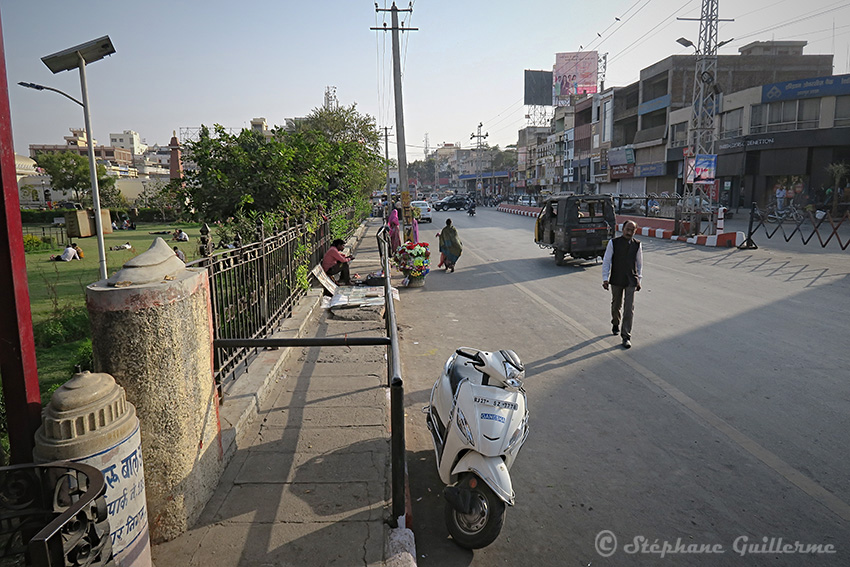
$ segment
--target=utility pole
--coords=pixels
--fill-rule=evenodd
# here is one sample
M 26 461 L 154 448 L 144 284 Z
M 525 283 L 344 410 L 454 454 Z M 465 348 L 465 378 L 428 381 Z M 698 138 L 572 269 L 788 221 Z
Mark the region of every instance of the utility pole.
M 429 154 L 430 149 L 429 144 L 429 135 L 426 131 L 424 138 L 424 163 L 428 164 L 427 163 L 427 161 Z
M 392 203 L 391 197 L 390 178 L 390 164 L 388 154 L 388 127 L 384 127 L 385 133 L 385 152 L 386 174 L 386 201 L 387 205 L 384 209 L 384 221 L 387 221 L 389 214 L 390 207 Z
M 405 9 L 398 9 L 394 1 L 390 9 L 381 9 L 376 2 L 376 12 L 391 12 L 392 22 L 392 27 L 387 29 L 386 22 L 382 28 L 370 28 L 371 30 L 386 31 L 390 30 L 392 34 L 392 42 L 394 89 L 397 145 L 399 176 L 399 187 L 402 193 L 402 203 L 404 207 L 404 217 L 408 217 L 412 222 L 412 216 L 409 205 L 410 198 L 409 194 L 405 134 L 404 127 L 400 53 L 399 42 L 399 31 L 418 31 L 418 28 L 409 28 L 399 27 L 398 12 L 412 12 L 412 7 Z M 409 219 L 405 218 L 402 223 Z
M 487 138 L 489 133 L 481 134 L 483 123 L 480 122 L 477 128 L 477 134 L 475 133 L 471 134 L 470 139 L 476 139 L 476 157 L 475 161 L 476 173 L 476 192 L 482 188 L 480 160 L 480 152 L 482 145 L 482 140 Z

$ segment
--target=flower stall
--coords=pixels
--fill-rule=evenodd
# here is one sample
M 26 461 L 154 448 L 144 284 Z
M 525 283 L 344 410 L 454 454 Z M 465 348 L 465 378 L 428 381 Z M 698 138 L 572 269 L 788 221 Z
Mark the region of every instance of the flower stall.
M 430 270 L 429 265 L 430 252 L 428 243 L 423 242 L 415 243 L 409 241 L 398 247 L 393 256 L 394 263 L 398 269 L 404 273 L 405 277 L 403 284 L 409 287 L 420 287 L 424 285 L 425 277 Z

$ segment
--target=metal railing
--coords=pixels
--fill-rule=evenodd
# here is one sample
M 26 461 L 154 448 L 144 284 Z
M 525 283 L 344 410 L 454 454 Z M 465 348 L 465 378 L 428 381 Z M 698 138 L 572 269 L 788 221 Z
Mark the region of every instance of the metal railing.
M 105 481 L 101 471 L 88 465 L 68 462 L 55 462 L 41 465 L 27 464 L 0 468 L 0 562 L 4 565 L 25 565 L 37 567 L 75 566 L 80 565 L 110 567 L 114 565 L 105 494 Z
M 216 349 L 223 348 L 233 349 L 238 348 L 286 347 L 357 346 L 387 346 L 387 385 L 390 389 L 391 399 L 391 472 L 392 494 L 392 516 L 390 520 L 391 527 L 398 527 L 402 518 L 406 516 L 406 447 L 404 429 L 404 396 L 399 339 L 390 278 L 390 244 L 388 227 L 384 224 L 378 232 L 377 237 L 384 279 L 385 327 L 386 336 L 364 337 L 282 338 L 238 338 L 216 339 L 213 344 Z
M 798 234 L 803 245 L 809 245 L 816 236 L 816 241 L 823 249 L 834 240 L 843 252 L 850 246 L 850 209 L 845 205 L 837 217 L 833 218 L 830 210 L 820 211 L 798 209 L 792 204 L 782 211 L 774 209 L 760 209 L 754 201 L 751 207 L 746 238 L 740 248 L 757 249 L 758 245 L 754 242 L 753 237 L 761 228 L 766 238 L 770 239 L 777 235 L 788 243 Z
M 214 372 L 221 402 L 224 384 L 237 379 L 257 352 L 257 346 L 234 346 L 220 341 L 224 339 L 257 339 L 267 337 L 277 330 L 283 320 L 291 315 L 294 305 L 305 293 L 310 269 L 321 261 L 322 255 L 330 245 L 331 223 L 344 219 L 352 226 L 355 213 L 354 209 L 344 209 L 309 224 L 303 217 L 296 222 L 288 221 L 271 235 L 265 235 L 261 221 L 255 228 L 256 241 L 244 245 L 239 235 L 223 249 L 214 252 L 209 226 L 205 225 L 201 228 L 200 259 L 189 263 L 186 267 L 201 267 L 207 270 L 210 286 L 213 322 L 214 354 Z
M 56 248 L 64 247 L 65 244 L 69 241 L 65 227 L 53 226 L 44 226 L 40 227 L 24 226 L 23 231 L 24 234 L 31 234 L 40 237 L 43 241 L 49 238 L 50 243 Z

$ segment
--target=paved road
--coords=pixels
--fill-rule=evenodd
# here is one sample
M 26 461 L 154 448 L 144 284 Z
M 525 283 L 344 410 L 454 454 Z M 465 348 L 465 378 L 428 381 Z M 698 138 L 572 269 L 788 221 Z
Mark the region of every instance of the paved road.
M 601 264 L 586 263 L 557 267 L 552 256 L 532 243 L 533 219 L 500 213 L 481 207 L 475 219 L 461 213 L 435 213 L 433 225 L 420 228 L 422 239 L 431 238 L 447 217 L 453 218 L 465 245 L 456 273 L 431 272 L 423 289 L 402 290 L 401 319 L 405 373 L 410 478 L 418 559 L 420 566 L 511 565 L 850 565 L 850 478 L 848 474 L 850 407 L 847 361 L 850 277 L 849 253 L 816 251 L 763 243 L 759 250 L 713 249 L 644 237 L 645 287 L 637 294 L 633 348 L 625 352 L 610 333 L 609 296 L 601 287 Z M 443 503 L 431 443 L 420 408 L 427 404 L 430 388 L 452 350 L 459 345 L 516 349 L 526 364 L 532 432 L 512 471 L 518 504 L 509 510 L 503 534 L 491 547 L 473 553 L 455 546 L 447 536 L 442 517 Z M 651 556 L 623 551 L 639 537 L 660 543 L 711 546 L 725 554 Z M 810 557 L 772 552 L 739 554 L 744 538 L 750 544 L 803 543 L 835 546 L 837 554 Z M 597 553 L 594 540 L 607 529 L 619 540 L 617 550 L 607 559 Z

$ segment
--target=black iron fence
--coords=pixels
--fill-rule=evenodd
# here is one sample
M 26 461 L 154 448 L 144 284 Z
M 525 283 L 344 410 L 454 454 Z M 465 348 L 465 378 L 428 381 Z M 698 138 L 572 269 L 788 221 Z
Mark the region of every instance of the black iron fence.
M 798 208 L 792 203 L 779 210 L 773 207 L 762 209 L 753 203 L 750 212 L 746 241 L 739 247 L 753 249 L 758 248 L 753 238 L 761 229 L 766 238 L 770 239 L 776 237 L 788 242 L 798 237 L 803 245 L 818 244 L 824 249 L 831 244 L 845 251 L 850 245 L 850 210 L 845 206 L 833 217 L 831 210 L 807 209 Z
M 355 226 L 355 209 L 349 208 L 309 221 L 305 218 L 285 222 L 283 227 L 277 227 L 267 236 L 261 223 L 256 226 L 255 241 L 245 244 L 239 236 L 219 250 L 215 250 L 208 225 L 202 227 L 200 249 L 202 257 L 186 266 L 206 268 L 210 282 L 214 339 L 255 339 L 267 337 L 278 329 L 282 321 L 291 315 L 294 305 L 309 287 L 309 274 L 312 267 L 319 263 L 331 240 L 331 227 L 345 226 L 349 235 Z M 236 346 L 215 346 L 214 351 L 214 371 L 221 401 L 223 385 L 239 376 L 256 353 L 258 347 Z
M 98 469 L 87 465 L 67 462 L 58 462 L 39 465 L 27 464 L 0 468 L 0 565 L 25 565 L 37 567 L 75 566 L 110 567 L 114 565 L 106 502 L 104 477 Z

